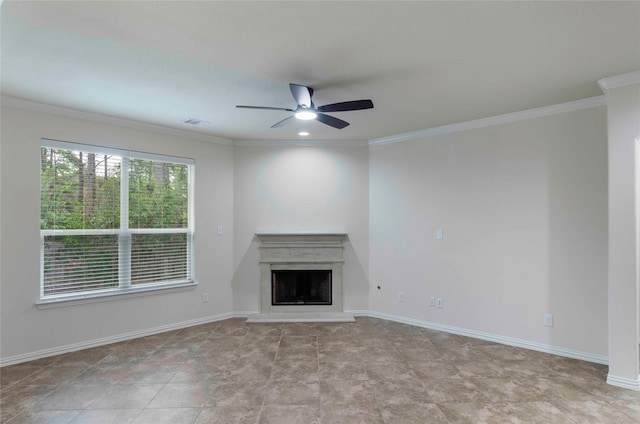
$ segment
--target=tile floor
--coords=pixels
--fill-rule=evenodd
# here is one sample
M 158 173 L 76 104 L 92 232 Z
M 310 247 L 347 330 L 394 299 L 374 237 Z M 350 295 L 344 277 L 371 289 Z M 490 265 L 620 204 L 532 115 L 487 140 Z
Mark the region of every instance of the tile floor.
M 94 423 L 103 424 L 262 423 L 294 424 L 363 423 L 520 423 L 623 424 L 640 422 L 640 392 L 621 389 L 605 384 L 607 367 L 594 364 L 371 318 L 359 318 L 355 324 L 247 324 L 244 319 L 232 319 L 1 368 L 1 423 Z

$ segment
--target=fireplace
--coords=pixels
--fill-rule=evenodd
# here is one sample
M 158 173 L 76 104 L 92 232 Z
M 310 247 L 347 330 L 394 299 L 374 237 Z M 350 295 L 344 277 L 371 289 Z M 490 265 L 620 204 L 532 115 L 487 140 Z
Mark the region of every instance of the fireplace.
M 249 316 L 248 322 L 327 321 L 354 322 L 353 314 L 343 312 L 343 257 L 344 245 L 348 235 L 344 233 L 257 233 L 256 237 L 259 242 L 260 290 L 260 312 Z
M 272 270 L 272 305 L 332 305 L 332 270 Z

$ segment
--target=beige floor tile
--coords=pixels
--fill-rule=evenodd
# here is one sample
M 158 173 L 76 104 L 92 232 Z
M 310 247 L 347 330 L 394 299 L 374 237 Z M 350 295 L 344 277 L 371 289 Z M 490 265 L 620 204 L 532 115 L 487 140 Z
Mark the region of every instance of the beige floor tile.
M 248 384 L 235 382 L 225 382 L 216 386 L 212 393 L 206 406 L 235 406 L 254 407 L 263 403 L 267 391 L 267 387 L 265 383 L 261 382 L 257 384 L 253 383 Z
M 636 423 L 640 421 L 640 402 L 618 401 L 609 401 L 608 404 L 635 420 Z
M 319 383 L 307 383 L 284 381 L 272 381 L 268 386 L 267 394 L 264 400 L 265 405 L 318 405 L 320 402 L 320 387 Z
M 322 424 L 385 424 L 380 410 L 375 404 L 369 403 L 354 403 L 350 404 L 322 405 L 321 409 L 322 413 Z M 390 421 L 396 424 L 400 423 L 394 419 Z
M 78 410 L 51 410 L 49 411 L 24 411 L 13 417 L 7 421 L 10 424 L 48 424 L 52 423 L 59 424 L 64 424 L 69 423 L 82 412 Z
M 194 423 L 201 411 L 201 408 L 167 408 L 163 409 L 143 409 L 131 424 L 190 424 Z
M 258 421 L 262 407 L 248 407 L 226 406 L 219 406 L 221 407 L 204 408 L 194 423 L 197 424 L 256 424 Z
M 517 348 L 515 347 L 496 344 L 491 345 L 480 345 L 475 348 L 487 354 L 490 358 L 500 360 L 518 360 L 523 361 L 528 359 L 528 358 L 524 349 Z
M 321 329 L 322 325 L 313 323 L 286 323 L 283 328 L 283 337 L 292 336 L 316 336 L 322 332 Z
M 538 402 L 518 402 L 499 404 L 493 406 L 494 411 L 499 419 L 508 419 L 508 422 L 515 424 L 572 424 L 577 423 L 550 403 L 540 401 Z
M 430 347 L 426 348 L 422 347 L 409 347 L 405 348 L 398 348 L 396 357 L 402 360 L 414 362 L 425 362 L 436 361 L 440 360 L 445 359 L 442 353 L 435 347 Z
M 319 406 L 314 405 L 265 405 L 262 410 L 258 424 L 319 424 L 321 423 Z
M 116 384 L 131 377 L 132 373 L 131 367 L 127 365 L 114 365 L 105 366 L 99 365 L 88 368 L 71 380 L 71 384 L 104 384 L 105 386 Z
M 89 409 L 142 409 L 148 406 L 151 401 L 160 391 L 165 386 L 162 384 L 131 384 L 125 385 L 121 384 L 109 388 L 104 395 L 100 397 L 90 404 Z
M 460 371 L 454 363 L 448 361 L 438 360 L 432 361 L 422 361 L 408 362 L 408 364 L 416 375 L 423 380 L 450 378 L 460 378 Z
M 230 319 L 1 368 L 0 393 L 1 423 L 37 422 L 162 423 L 269 423 L 418 423 L 544 423 L 640 422 L 640 393 L 606 385 L 607 366 L 600 365 L 373 318 L 358 318 L 355 323 L 317 323 L 249 324 L 243 319 Z
M 19 382 L 36 373 L 41 371 L 45 366 L 24 365 L 19 364 L 17 365 L 8 366 L 0 368 L 0 390 L 1 390 Z M 27 383 L 30 380 L 26 380 Z
M 435 379 L 422 382 L 430 397 L 432 402 L 438 403 L 459 401 L 457 402 L 486 402 L 487 398 L 483 394 L 471 380 L 459 378 L 460 379 Z
M 330 406 L 339 405 L 362 404 L 376 404 L 376 399 L 370 382 L 366 381 L 350 380 L 331 380 L 320 382 L 320 396 L 321 404 L 330 410 Z
M 124 378 L 120 379 L 119 383 L 132 384 L 138 383 L 141 384 L 151 384 L 168 383 L 176 374 L 180 369 L 180 364 L 157 364 L 150 362 L 142 362 L 133 366 L 129 375 Z
M 11 412 L 14 415 L 24 409 L 33 409 L 34 405 L 40 402 L 45 397 L 57 389 L 58 386 L 51 385 L 41 386 L 14 385 L 3 389 L 0 395 L 0 415 L 3 418 Z
M 385 423 L 402 424 L 447 424 L 449 422 L 444 414 L 436 404 L 431 403 L 417 404 L 395 405 L 389 405 L 381 407 L 381 413 Z
M 25 379 L 21 380 L 19 384 L 38 385 L 62 384 L 70 382 L 72 380 L 88 369 L 88 367 L 83 365 L 63 365 L 61 366 L 53 365 L 44 368 L 35 373 L 30 375 Z
M 271 376 L 272 380 L 277 381 L 284 381 L 315 382 L 319 381 L 319 365 L 317 361 L 285 361 L 281 360 L 276 362 L 272 369 Z
M 129 424 L 133 422 L 140 413 L 142 411 L 137 409 L 104 409 L 102 410 L 87 410 L 83 411 L 72 420 L 69 424 L 94 424 L 98 423 L 119 424 Z
M 207 384 L 169 383 L 164 386 L 147 406 L 147 408 L 199 408 L 204 407 L 210 398 L 215 386 L 212 387 Z
M 636 424 L 639 422 L 613 406 L 601 401 L 556 401 L 552 404 L 562 412 L 576 421 L 582 424 L 600 424 L 604 423 L 627 424 Z
M 370 380 L 367 374 L 365 365 L 359 361 L 342 361 L 320 360 L 319 365 L 319 378 L 324 381 L 331 380 Z
M 408 364 L 404 362 L 366 362 L 365 367 L 370 380 L 382 381 L 386 381 L 388 380 L 393 381 L 397 380 L 402 381 L 409 381 L 416 380 L 419 378 Z
M 402 404 L 423 403 L 431 403 L 432 401 L 427 389 L 420 384 L 409 384 L 405 381 L 371 381 L 370 383 L 374 390 L 376 400 L 377 404 L 382 406 Z
M 510 378 L 514 376 L 514 373 L 505 367 L 505 361 L 491 359 L 487 360 L 470 361 L 468 360 L 460 361 L 455 361 L 456 366 L 459 371 L 459 375 L 464 378 Z
M 34 405 L 33 410 L 50 410 L 73 409 L 86 409 L 96 400 L 104 394 L 105 390 L 104 385 L 62 385 Z
M 441 403 L 437 405 L 451 424 L 509 424 L 512 422 L 510 417 L 499 414 L 496 410 L 495 405 L 489 403 L 479 402 L 452 402 L 448 403 Z

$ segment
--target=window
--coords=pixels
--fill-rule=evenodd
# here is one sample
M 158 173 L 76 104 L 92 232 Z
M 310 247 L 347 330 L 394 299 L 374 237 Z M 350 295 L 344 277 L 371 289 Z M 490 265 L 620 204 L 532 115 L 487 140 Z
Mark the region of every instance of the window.
M 193 160 L 49 140 L 41 140 L 41 302 L 108 295 L 147 289 L 171 287 L 193 283 Z

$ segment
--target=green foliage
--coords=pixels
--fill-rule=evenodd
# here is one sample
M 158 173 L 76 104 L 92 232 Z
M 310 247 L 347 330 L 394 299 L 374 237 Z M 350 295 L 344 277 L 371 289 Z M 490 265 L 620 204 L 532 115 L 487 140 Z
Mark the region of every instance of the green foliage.
M 85 153 L 43 148 L 41 154 L 42 159 L 41 176 L 41 229 L 108 229 L 119 228 L 120 220 L 120 186 L 122 167 L 120 158 L 93 154 L 95 162 L 95 169 L 88 169 L 90 153 Z M 184 165 L 145 160 L 131 159 L 129 169 L 129 228 L 186 228 L 188 224 L 188 166 Z
M 148 161 L 144 160 L 131 160 L 129 178 L 129 228 L 186 228 L 188 224 L 188 167 L 184 165 Z
M 94 176 L 92 180 L 87 178 L 89 173 L 87 159 L 90 154 L 63 150 L 42 148 L 41 157 L 41 229 L 111 229 L 119 227 L 120 219 L 120 184 L 121 164 L 119 158 L 103 155 L 99 156 L 101 160 L 95 159 L 95 169 L 91 170 Z

